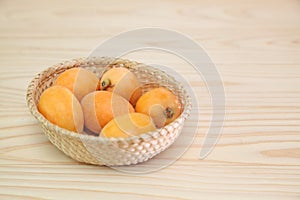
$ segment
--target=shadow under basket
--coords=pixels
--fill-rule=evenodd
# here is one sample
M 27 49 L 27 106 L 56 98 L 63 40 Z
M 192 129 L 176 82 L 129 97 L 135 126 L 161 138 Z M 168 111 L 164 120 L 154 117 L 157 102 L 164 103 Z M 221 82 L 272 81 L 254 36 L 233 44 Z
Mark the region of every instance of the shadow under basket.
M 144 64 L 122 59 L 118 59 L 105 57 L 97 58 L 84 58 L 76 59 L 55 65 L 38 74 L 29 84 L 27 92 L 27 104 L 32 114 L 38 121 L 44 133 L 55 146 L 67 155 L 80 162 L 97 165 L 105 165 L 110 166 L 135 164 L 146 161 L 163 151 L 171 145 L 180 134 L 185 121 L 191 110 L 191 100 L 181 84 L 172 77 L 159 69 L 148 66 Z M 125 138 L 104 138 L 86 134 L 86 133 L 81 134 L 66 130 L 55 125 L 50 122 L 38 111 L 37 106 L 41 93 L 46 89 L 52 86 L 57 76 L 66 70 L 75 67 L 81 67 L 89 70 L 93 72 L 100 78 L 103 73 L 109 69 L 115 67 L 123 67 L 127 68 L 135 74 L 141 83 L 143 92 L 145 92 L 152 88 L 162 86 L 168 88 L 178 97 L 182 104 L 183 110 L 181 114 L 176 120 L 162 128 L 155 131 L 142 134 L 142 135 Z

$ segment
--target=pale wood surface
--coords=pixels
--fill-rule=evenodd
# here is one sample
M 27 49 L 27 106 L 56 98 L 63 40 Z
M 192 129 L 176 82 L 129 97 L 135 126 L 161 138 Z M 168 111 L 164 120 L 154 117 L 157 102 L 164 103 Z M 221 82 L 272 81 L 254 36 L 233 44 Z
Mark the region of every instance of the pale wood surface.
M 177 1 L 97 1 L 18 1 L 0 0 L 0 176 L 0 199 L 184 199 L 300 199 L 300 33 L 300 0 L 265 1 Z M 28 82 L 40 71 L 51 65 L 67 59 L 85 56 L 102 41 L 123 31 L 146 26 L 153 26 L 175 30 L 188 35 L 204 47 L 216 64 L 224 81 L 227 100 L 226 109 L 227 114 L 222 136 L 213 152 L 204 160 L 198 160 L 202 140 L 209 124 L 210 114 L 209 96 L 204 84 L 197 77 L 181 68 L 182 61 L 169 55 L 158 55 L 154 52 L 141 52 L 127 56 L 142 62 L 153 62 L 171 65 L 175 67 L 190 79 L 200 98 L 201 122 L 199 133 L 190 149 L 174 164 L 162 170 L 152 173 L 136 176 L 118 172 L 106 167 L 91 166 L 78 163 L 65 156 L 52 145 L 42 133 L 35 120 L 29 113 L 25 100 L 25 92 Z

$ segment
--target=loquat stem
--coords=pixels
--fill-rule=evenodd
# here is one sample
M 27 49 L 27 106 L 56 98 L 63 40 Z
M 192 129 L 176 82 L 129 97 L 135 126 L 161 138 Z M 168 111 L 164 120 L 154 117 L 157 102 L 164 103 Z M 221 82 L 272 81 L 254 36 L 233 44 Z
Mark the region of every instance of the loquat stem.
M 164 112 L 165 117 L 168 118 L 172 118 L 174 114 L 174 113 L 173 109 L 172 109 L 168 107 L 167 107 Z
M 102 81 L 101 85 L 101 89 L 104 90 L 108 88 L 111 84 L 111 83 L 110 79 L 106 79 Z

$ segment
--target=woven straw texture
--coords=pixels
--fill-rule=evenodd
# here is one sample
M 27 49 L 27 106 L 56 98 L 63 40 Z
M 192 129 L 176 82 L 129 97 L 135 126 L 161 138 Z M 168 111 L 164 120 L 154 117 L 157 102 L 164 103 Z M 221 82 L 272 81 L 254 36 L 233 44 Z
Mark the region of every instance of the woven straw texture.
M 84 58 L 76 59 L 55 65 L 38 74 L 31 82 L 28 87 L 27 94 L 27 100 L 28 106 L 32 114 L 38 121 L 44 133 L 55 146 L 67 155 L 80 162 L 98 165 L 104 165 L 111 166 L 135 164 L 146 161 L 164 150 L 170 146 L 180 134 L 185 120 L 189 115 L 191 108 L 191 102 L 189 97 L 183 87 L 172 77 L 158 69 L 137 62 L 121 59 L 103 57 L 99 58 Z M 143 92 L 155 87 L 164 86 L 173 92 L 180 100 L 183 106 L 183 112 L 175 121 L 164 127 L 153 132 L 149 132 L 141 135 L 127 138 L 103 138 L 90 135 L 86 133 L 80 134 L 63 129 L 51 123 L 40 114 L 37 108 L 37 103 L 42 92 L 53 84 L 57 76 L 64 71 L 74 67 L 83 67 L 95 73 L 100 78 L 104 72 L 113 67 L 126 67 L 135 74 L 141 83 Z

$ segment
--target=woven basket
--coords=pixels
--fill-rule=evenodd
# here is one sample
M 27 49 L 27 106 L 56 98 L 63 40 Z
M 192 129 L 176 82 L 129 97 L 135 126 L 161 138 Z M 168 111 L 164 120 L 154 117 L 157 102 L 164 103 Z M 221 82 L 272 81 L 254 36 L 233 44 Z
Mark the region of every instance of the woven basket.
M 27 94 L 27 104 L 32 114 L 38 121 L 43 131 L 52 143 L 59 149 L 67 155 L 80 162 L 98 165 L 105 165 L 110 166 L 135 164 L 146 161 L 164 150 L 172 144 L 181 132 L 185 120 L 189 115 L 191 108 L 191 102 L 189 97 L 180 83 L 164 72 L 160 70 L 137 62 L 121 59 L 103 57 L 99 58 L 83 58 L 65 62 L 53 66 L 38 74 L 31 82 L 28 87 Z M 145 92 L 154 87 L 164 86 L 173 92 L 180 100 L 183 106 L 183 112 L 176 120 L 164 127 L 153 132 L 149 132 L 138 136 L 134 136 L 126 138 L 108 138 L 96 137 L 87 133 L 81 134 L 75 133 L 59 127 L 51 123 L 40 114 L 37 108 L 37 103 L 42 92 L 53 84 L 57 76 L 64 71 L 70 68 L 77 67 L 82 67 L 94 72 L 99 78 L 107 70 L 113 67 L 122 67 L 127 68 L 135 74 L 141 83 L 143 92 Z

